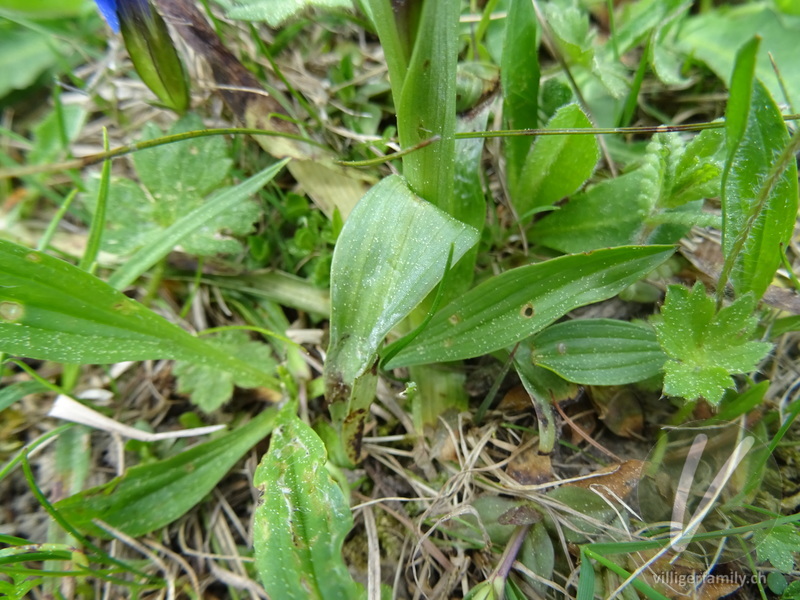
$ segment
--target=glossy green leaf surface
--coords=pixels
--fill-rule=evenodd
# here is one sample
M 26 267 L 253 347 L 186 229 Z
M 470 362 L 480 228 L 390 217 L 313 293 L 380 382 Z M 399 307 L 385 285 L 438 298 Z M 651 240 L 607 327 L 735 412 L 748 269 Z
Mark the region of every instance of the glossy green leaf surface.
M 67 521 L 80 530 L 106 538 L 111 537 L 91 522 L 99 519 L 131 536 L 140 536 L 165 526 L 185 513 L 207 495 L 247 451 L 272 431 L 278 411 L 272 407 L 265 410 L 247 424 L 218 438 L 198 445 L 168 459 L 129 468 L 125 474 L 112 480 L 107 484 L 90 489 L 60 501 L 55 506 Z
M 584 135 L 556 135 L 538 137 L 530 150 L 520 174 L 518 184 L 512 198 L 517 213 L 521 218 L 533 208 L 550 205 L 564 197 L 577 191 L 593 173 L 600 155 L 598 143 L 594 136 Z M 559 109 L 547 125 L 547 129 L 574 128 L 590 128 L 592 124 L 577 104 L 570 104 Z
M 456 218 L 461 218 L 461 211 L 470 207 L 457 204 L 453 192 L 453 178 L 455 170 L 456 83 L 458 49 L 458 22 L 461 4 L 458 0 L 438 0 L 407 3 L 407 10 L 420 12 L 418 30 L 407 32 L 415 42 L 399 98 L 396 93 L 398 134 L 403 148 L 409 148 L 434 136 L 439 136 L 439 141 L 403 157 L 403 174 L 414 192 Z M 402 4 L 393 3 L 396 15 L 402 12 Z
M 506 129 L 531 129 L 538 127 L 538 102 L 540 73 L 536 40 L 538 27 L 533 4 L 527 0 L 512 0 L 506 20 L 501 69 L 501 80 L 503 95 L 503 114 Z M 514 189 L 534 139 L 530 135 L 505 138 L 506 164 L 507 176 L 510 188 Z
M 449 361 L 474 357 L 506 347 L 530 336 L 575 308 L 609 298 L 654 269 L 673 254 L 673 247 L 650 246 L 611 248 L 588 253 L 561 257 L 544 262 L 513 269 L 485 281 L 439 311 L 420 335 L 388 363 L 388 368 L 433 362 Z
M 294 406 L 290 405 L 282 413 L 271 439 L 269 452 L 262 460 L 255 473 L 254 484 L 263 491 L 262 501 L 256 509 L 254 528 L 254 546 L 257 570 L 269 597 L 290 600 L 357 599 L 365 597 L 363 588 L 352 580 L 342 555 L 342 545 L 353 524 L 353 518 L 345 495 L 326 469 L 327 455 L 323 443 L 314 431 L 293 413 Z
M 646 327 L 627 322 L 608 319 L 578 319 L 550 326 L 531 339 L 533 363 L 551 370 L 571 382 L 587 385 L 618 385 L 644 380 L 659 373 L 667 357 L 661 349 L 654 332 Z
M 227 13 L 229 18 L 254 21 L 265 21 L 272 27 L 278 27 L 291 18 L 305 9 L 318 7 L 325 9 L 342 9 L 352 8 L 352 0 L 238 0 L 234 3 L 229 3 Z
M 0 240 L 0 351 L 15 355 L 59 362 L 100 364 L 132 360 L 163 359 L 179 359 L 226 368 L 275 387 L 278 382 L 258 368 L 216 349 L 121 293 L 94 276 L 68 263 L 41 252 Z
M 782 172 L 775 172 L 775 163 L 784 148 L 789 142 L 789 137 L 781 114 L 765 87 L 753 78 L 759 39 L 755 38 L 740 51 L 732 81 L 727 111 L 726 131 L 728 138 L 728 153 L 722 185 L 723 233 L 723 251 L 726 261 L 723 274 L 728 276 L 738 295 L 753 292 L 759 299 L 770 284 L 781 261 L 781 246 L 790 240 L 798 209 L 797 163 L 792 159 Z
M 337 242 L 333 257 L 332 269 L 330 342 L 326 368 L 326 378 L 350 383 L 374 364 L 380 346 L 388 332 L 404 318 L 430 292 L 443 276 L 449 251 L 452 244 L 454 263 L 477 242 L 478 234 L 476 230 L 450 217 L 429 203 L 420 199 L 410 191 L 402 178 L 394 176 L 383 180 L 369 191 L 351 213 Z

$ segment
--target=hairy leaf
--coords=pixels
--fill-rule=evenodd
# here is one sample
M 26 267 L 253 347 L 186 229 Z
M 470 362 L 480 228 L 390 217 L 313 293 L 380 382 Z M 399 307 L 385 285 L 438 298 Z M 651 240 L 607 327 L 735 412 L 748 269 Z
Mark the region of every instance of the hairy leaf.
M 746 373 L 754 370 L 759 362 L 771 349 L 770 343 L 750 341 L 758 322 L 753 313 L 755 302 L 752 295 L 744 296 L 717 312 L 714 300 L 706 294 L 702 285 L 698 282 L 691 291 L 681 286 L 670 286 L 660 317 L 653 320 L 658 341 L 669 358 L 665 364 L 664 393 L 693 400 L 701 397 L 713 405 L 719 404 L 725 389 L 735 386 L 731 374 Z

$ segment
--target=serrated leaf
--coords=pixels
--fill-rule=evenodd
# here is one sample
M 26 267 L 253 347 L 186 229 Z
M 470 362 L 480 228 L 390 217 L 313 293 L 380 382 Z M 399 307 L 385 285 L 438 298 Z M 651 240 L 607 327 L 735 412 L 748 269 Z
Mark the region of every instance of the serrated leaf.
M 731 375 L 753 371 L 759 362 L 771 349 L 772 344 L 750 341 L 757 325 L 757 320 L 753 315 L 755 301 L 751 295 L 742 297 L 730 305 L 716 312 L 714 299 L 706 295 L 703 285 L 698 282 L 691 291 L 681 286 L 670 286 L 660 317 L 653 324 L 659 342 L 670 359 L 665 364 L 664 393 L 692 400 L 702 397 L 715 406 L 720 403 L 725 389 L 735 386 Z
M 768 531 L 760 530 L 755 532 L 754 541 L 759 561 L 768 561 L 782 573 L 788 573 L 794 570 L 795 560 L 795 554 L 800 552 L 800 534 L 793 524 L 783 524 L 775 527 Z
M 271 438 L 269 451 L 257 468 L 253 484 L 263 491 L 262 500 L 255 512 L 254 541 L 256 568 L 269 597 L 290 600 L 356 599 L 365 597 L 363 588 L 352 580 L 342 556 L 342 545 L 353 524 L 353 517 L 344 494 L 326 469 L 327 455 L 323 443 L 314 431 L 293 414 L 295 407 L 289 404 L 281 413 L 278 424 Z
M 230 399 L 236 385 L 243 388 L 256 387 L 261 383 L 251 377 L 239 375 L 212 365 L 201 365 L 184 361 L 177 361 L 172 372 L 177 376 L 177 389 L 179 393 L 189 394 L 193 403 L 206 413 L 212 412 Z M 276 363 L 270 347 L 262 343 L 254 341 L 243 331 L 225 331 L 212 338 L 205 338 L 206 342 L 220 351 L 236 356 L 240 359 L 256 365 L 265 372 L 273 373 Z
M 759 39 L 755 38 L 742 48 L 737 58 L 727 110 L 726 131 L 728 139 L 728 152 L 722 186 L 723 238 L 722 243 L 725 260 L 721 285 L 725 284 L 728 276 L 738 294 L 754 293 L 760 299 L 770 284 L 781 261 L 782 248 L 791 238 L 798 208 L 797 164 L 793 158 L 781 166 L 783 172 L 773 172 L 774 164 L 790 140 L 781 114 L 765 87 L 753 78 Z
M 719 194 L 722 169 L 722 157 L 720 153 L 725 137 L 717 130 L 708 130 L 695 137 L 690 145 L 685 145 L 678 133 L 657 133 L 649 144 L 642 169 L 652 174 L 648 179 L 652 183 L 642 192 L 650 199 L 651 205 L 663 208 L 674 208 L 690 202 Z
M 92 523 L 92 519 L 99 519 L 131 536 L 140 536 L 165 526 L 181 516 L 204 498 L 247 451 L 271 432 L 278 413 L 277 408 L 269 407 L 247 424 L 216 439 L 201 444 L 168 459 L 129 468 L 125 474 L 104 485 L 89 489 L 60 501 L 55 505 L 63 517 L 79 530 L 105 538 L 112 536 Z
M 175 205 L 186 195 L 203 196 L 220 186 L 227 175 L 232 163 L 224 138 L 220 136 L 206 136 L 147 149 L 135 153 L 133 158 L 135 167 L 140 180 L 151 193 L 159 208 L 159 219 L 161 223 L 174 221 L 175 212 L 181 212 L 180 207 Z M 142 142 L 166 135 L 175 135 L 205 128 L 203 121 L 197 114 L 187 114 L 170 127 L 166 133 L 153 123 L 146 124 L 141 134 Z
M 622 321 L 607 319 L 578 319 L 550 326 L 531 340 L 533 363 L 555 372 L 566 380 L 583 385 L 619 385 L 644 380 L 659 373 L 667 357 L 661 349 L 653 331 L 645 327 Z
M 594 54 L 594 33 L 590 29 L 588 14 L 580 10 L 577 6 L 573 5 L 550 2 L 544 8 L 547 23 L 558 41 L 560 48 L 564 53 L 569 63 L 590 67 Z
M 195 211 L 220 202 L 235 188 L 218 189 L 227 176 L 231 163 L 225 142 L 220 136 L 208 136 L 142 150 L 134 155 L 134 164 L 142 186 L 119 177 L 110 188 L 107 215 L 107 231 L 103 238 L 103 250 L 124 255 L 149 246 L 164 232 Z M 241 244 L 230 236 L 249 233 L 260 212 L 257 204 L 247 197 L 230 205 L 211 220 L 198 225 L 182 237 L 180 244 L 185 251 L 200 256 L 235 253 L 241 249 Z M 198 115 L 188 114 L 171 127 L 166 135 L 174 135 L 205 128 Z M 85 200 L 88 209 L 93 213 L 99 182 L 94 178 L 89 184 Z M 156 125 L 148 124 L 144 129 L 143 141 L 165 135 Z
M 263 385 L 279 388 L 278 382 L 258 368 L 214 348 L 146 308 L 92 275 L 70 264 L 41 252 L 0 240 L 0 351 L 15 355 L 59 362 L 101 364 L 132 360 L 165 359 L 182 359 L 203 364 L 215 364 L 260 380 Z
M 577 191 L 592 174 L 599 159 L 599 146 L 594 136 L 584 135 L 557 135 L 538 137 L 528 155 L 519 178 L 517 189 L 512 191 L 512 199 L 518 215 L 522 217 L 536 207 L 549 206 L 564 197 Z M 566 128 L 591 128 L 592 124 L 577 104 L 570 104 L 559 109 L 547 125 L 547 129 Z
M 673 247 L 651 246 L 611 248 L 578 255 L 566 256 L 511 270 L 485 281 L 439 311 L 421 333 L 385 366 L 389 368 L 419 364 L 457 360 L 479 356 L 511 345 L 537 332 L 575 308 L 612 297 L 627 286 L 643 277 L 672 255 Z
M 352 0 L 234 0 L 230 5 L 226 14 L 231 18 L 252 21 L 265 21 L 272 27 L 279 27 L 287 20 L 308 8 L 315 7 L 331 9 L 340 8 L 352 8 Z

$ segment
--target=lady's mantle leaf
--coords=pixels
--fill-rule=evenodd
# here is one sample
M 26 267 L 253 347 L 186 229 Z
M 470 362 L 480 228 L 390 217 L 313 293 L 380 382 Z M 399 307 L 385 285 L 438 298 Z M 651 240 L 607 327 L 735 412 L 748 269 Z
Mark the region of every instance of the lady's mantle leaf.
M 771 343 L 749 341 L 757 325 L 757 319 L 752 315 L 755 304 L 754 298 L 750 295 L 739 298 L 732 304 L 716 312 L 713 298 L 706 295 L 703 285 L 697 283 L 691 291 L 681 286 L 670 286 L 660 318 L 653 323 L 658 341 L 670 359 L 665 364 L 664 392 L 669 395 L 683 397 L 690 401 L 701 397 L 713 405 L 719 404 L 725 389 L 735 386 L 731 374 L 746 373 L 755 370 L 758 363 L 771 350 Z
M 249 377 L 234 373 L 212 364 L 201 364 L 183 361 L 176 361 L 174 372 L 178 379 L 178 392 L 189 394 L 193 403 L 206 413 L 216 410 L 232 396 L 235 385 L 246 388 L 260 386 L 261 382 Z M 249 363 L 266 372 L 273 373 L 276 364 L 269 346 L 249 339 L 246 333 L 239 331 L 229 331 L 206 340 L 208 344 Z

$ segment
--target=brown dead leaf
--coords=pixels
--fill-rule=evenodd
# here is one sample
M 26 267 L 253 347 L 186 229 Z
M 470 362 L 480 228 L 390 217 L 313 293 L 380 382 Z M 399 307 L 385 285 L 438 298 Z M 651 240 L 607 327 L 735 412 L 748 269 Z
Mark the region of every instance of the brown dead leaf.
M 605 490 L 617 498 L 625 499 L 637 486 L 645 463 L 639 460 L 629 460 L 622 463 L 604 468 L 594 472 L 590 478 L 569 484 L 576 487 L 580 487 L 601 492 Z
M 540 455 L 536 446 L 528 448 L 513 457 L 506 467 L 506 473 L 522 485 L 536 485 L 552 481 L 554 477 L 552 469 L 551 460 L 549 455 Z
M 597 412 L 600 419 L 612 432 L 621 437 L 630 438 L 639 438 L 643 428 L 644 420 L 641 406 L 633 391 L 628 386 L 595 386 L 591 388 L 589 396 Z

